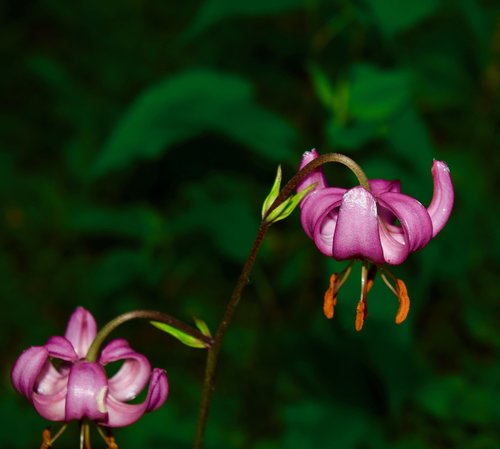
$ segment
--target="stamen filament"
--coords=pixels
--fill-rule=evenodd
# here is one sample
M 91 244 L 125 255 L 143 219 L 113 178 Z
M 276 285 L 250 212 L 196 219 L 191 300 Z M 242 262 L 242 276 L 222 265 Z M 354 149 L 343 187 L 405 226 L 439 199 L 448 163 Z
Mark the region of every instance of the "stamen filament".
M 91 445 L 90 436 L 90 427 L 89 423 L 84 421 L 80 423 L 80 449 L 92 449 Z
M 383 273 L 381 273 L 381 276 L 383 280 L 388 287 L 394 294 L 394 295 L 398 296 L 398 294 L 395 288 L 390 282 L 386 275 L 385 276 L 386 271 L 385 269 Z M 396 281 L 398 280 L 391 275 L 396 283 Z
M 367 304 L 366 300 L 368 292 L 371 288 L 373 284 L 373 279 L 368 280 L 368 271 L 367 264 L 363 261 L 361 272 L 361 296 L 356 308 L 355 328 L 358 332 L 362 330 L 365 318 L 367 317 Z
M 47 449 L 51 448 L 53 444 L 62 434 L 66 429 L 67 428 L 67 424 L 63 424 L 53 438 L 51 435 L 50 428 L 47 428 L 43 430 L 42 437 L 43 441 L 40 449 Z
M 100 435 L 102 437 L 106 444 L 106 449 L 119 449 L 114 437 L 112 434 L 111 429 L 108 428 L 106 433 L 99 425 L 97 428 Z

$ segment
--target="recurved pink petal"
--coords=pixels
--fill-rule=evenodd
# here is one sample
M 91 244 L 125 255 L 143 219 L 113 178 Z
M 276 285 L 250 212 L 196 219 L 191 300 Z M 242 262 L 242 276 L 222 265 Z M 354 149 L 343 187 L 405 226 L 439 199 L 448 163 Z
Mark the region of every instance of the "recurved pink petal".
M 11 380 L 12 384 L 17 391 L 28 398 L 31 399 L 33 392 L 39 376 L 46 363 L 48 363 L 49 353 L 45 347 L 41 346 L 33 346 L 24 351 L 15 362 L 11 372 Z
M 387 224 L 381 223 L 379 228 L 380 238 L 386 263 L 393 265 L 398 265 L 405 261 L 409 254 L 409 248 L 405 241 L 404 231 L 401 227 Z
M 393 181 L 389 181 L 381 179 L 375 179 L 373 180 L 369 180 L 369 183 L 371 190 L 372 195 L 376 198 L 383 193 L 390 192 L 401 192 L 401 184 L 399 180 Z M 395 222 L 396 218 L 391 212 L 384 208 L 379 206 L 377 210 L 379 218 L 381 218 L 386 222 L 392 224 Z
M 108 388 L 106 374 L 103 367 L 99 364 L 95 362 L 90 362 L 80 361 L 73 364 L 69 373 L 65 414 L 65 421 L 80 420 L 87 417 L 90 420 L 102 420 L 107 417 L 106 398 L 108 394 Z
M 75 351 L 72 344 L 67 338 L 59 336 L 55 336 L 50 338 L 45 346 L 49 352 L 50 356 L 63 360 L 70 361 L 74 361 L 78 360 L 78 356 Z
M 316 183 L 315 189 L 321 189 L 327 187 L 327 184 L 322 168 L 320 167 L 311 172 L 298 186 L 297 189 L 298 192 L 306 188 L 310 185 Z M 306 151 L 303 155 L 299 169 L 301 169 L 305 166 L 310 162 L 319 156 L 315 148 L 310 151 Z
M 78 307 L 71 316 L 64 336 L 71 342 L 79 358 L 84 358 L 86 355 L 88 350 L 96 335 L 96 328 L 97 328 L 95 320 L 91 313 L 82 307 Z
M 108 363 L 120 360 L 126 360 L 116 374 L 108 380 L 110 394 L 116 399 L 120 401 L 126 401 L 134 399 L 143 389 L 150 377 L 151 371 L 150 363 L 146 357 L 136 352 L 129 346 L 127 341 L 123 339 L 117 339 L 110 342 L 103 350 L 100 357 L 100 363 L 104 365 Z
M 69 368 L 64 368 L 64 373 L 62 373 L 55 368 L 49 360 L 42 368 L 39 375 L 36 383 L 34 387 L 34 393 L 46 396 L 58 394 L 61 390 L 66 389 L 67 385 Z
M 358 186 L 347 191 L 344 195 L 339 211 L 333 242 L 333 257 L 338 260 L 354 258 L 361 258 L 370 260 L 375 263 L 382 264 L 384 259 L 379 233 L 379 227 L 377 213 L 377 207 L 375 199 L 372 194 L 362 187 Z
M 315 190 L 307 195 L 301 205 L 301 222 L 305 232 L 312 239 L 314 239 L 315 231 L 319 221 L 326 220 L 325 216 L 328 215 L 328 219 L 336 220 L 337 209 L 340 205 L 343 195 L 346 191 L 345 189 L 333 188 L 326 188 L 319 190 Z M 331 257 L 331 244 L 327 249 L 330 253 Z M 333 231 L 329 237 L 331 242 L 333 236 Z
M 66 395 L 67 391 L 65 387 L 60 390 L 52 394 L 47 395 L 36 393 L 33 394 L 32 399 L 33 404 L 38 413 L 44 418 L 51 421 L 66 421 L 65 404 L 66 406 Z
M 167 376 L 165 370 L 155 367 L 151 375 L 150 388 L 148 393 L 147 404 L 147 411 L 153 411 L 159 408 L 166 401 L 168 394 L 168 381 Z
M 380 179 L 369 179 L 369 184 L 371 191 L 372 195 L 376 197 L 382 193 L 391 192 L 401 192 L 401 184 L 399 180 L 391 181 Z
M 165 371 L 157 368 L 152 371 L 148 394 L 146 400 L 140 404 L 127 404 L 116 399 L 111 395 L 108 396 L 107 401 L 108 416 L 107 420 L 101 421 L 101 425 L 112 427 L 121 427 L 129 425 L 136 421 L 146 412 L 154 410 L 160 407 L 166 400 L 168 393 L 168 383 Z
M 422 248 L 429 242 L 432 237 L 432 224 L 428 213 L 424 206 L 414 198 L 400 193 L 387 192 L 378 196 L 378 200 L 379 204 L 394 214 L 399 221 L 401 226 L 396 226 L 386 223 L 381 219 L 381 231 L 380 235 L 385 258 L 387 263 L 392 264 L 398 264 L 405 260 L 409 253 Z
M 433 231 L 432 232 L 432 238 L 439 233 L 446 223 L 451 213 L 454 202 L 454 190 L 449 169 L 446 162 L 433 160 L 432 173 L 434 187 L 432 200 L 427 210 L 432 222 Z

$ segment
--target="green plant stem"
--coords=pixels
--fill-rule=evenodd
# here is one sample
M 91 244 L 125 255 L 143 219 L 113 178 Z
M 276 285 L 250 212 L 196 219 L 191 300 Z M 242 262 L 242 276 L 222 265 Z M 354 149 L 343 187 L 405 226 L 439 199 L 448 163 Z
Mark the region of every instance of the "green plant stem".
M 109 322 L 98 332 L 87 353 L 86 358 L 87 361 L 96 361 L 101 345 L 111 332 L 124 323 L 133 319 L 145 319 L 151 321 L 156 321 L 164 323 L 174 327 L 204 342 L 209 346 L 213 343 L 213 339 L 192 328 L 179 320 L 171 316 L 161 312 L 149 310 L 136 310 L 120 315 Z
M 215 371 L 224 336 L 231 321 L 244 289 L 249 281 L 249 276 L 266 233 L 271 225 L 263 221 L 260 226 L 248 257 L 243 267 L 226 308 L 221 322 L 216 332 L 213 344 L 208 351 L 199 412 L 198 423 L 193 447 L 196 449 L 202 449 L 203 443 L 204 433 L 208 416 L 208 412 L 214 388 Z
M 269 208 L 259 228 L 255 239 L 227 305 L 222 319 L 216 332 L 213 344 L 208 350 L 197 427 L 193 447 L 195 449 L 202 449 L 204 436 L 210 404 L 215 385 L 215 373 L 221 348 L 225 334 L 231 321 L 242 294 L 249 281 L 249 277 L 265 235 L 272 223 L 266 222 L 266 217 L 290 196 L 299 183 L 313 171 L 325 163 L 333 162 L 340 163 L 348 167 L 356 176 L 360 184 L 370 192 L 370 188 L 367 177 L 357 163 L 346 156 L 338 153 L 328 153 L 318 157 L 309 163 L 293 176 L 280 192 L 276 199 Z

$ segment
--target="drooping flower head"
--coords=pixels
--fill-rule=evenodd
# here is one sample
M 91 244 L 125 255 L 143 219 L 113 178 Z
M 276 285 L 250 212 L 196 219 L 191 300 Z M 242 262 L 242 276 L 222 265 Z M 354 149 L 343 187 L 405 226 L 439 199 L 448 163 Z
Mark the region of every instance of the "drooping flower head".
M 426 208 L 416 199 L 401 193 L 400 181 L 388 181 L 380 179 L 369 180 L 370 191 L 361 186 L 347 189 L 328 186 L 321 167 L 314 170 L 300 184 L 296 190 L 300 191 L 315 183 L 315 188 L 301 202 L 301 221 L 306 234 L 311 238 L 322 253 L 337 260 L 351 260 L 359 259 L 363 261 L 361 298 L 357 310 L 356 328 L 360 330 L 367 313 L 366 296 L 372 285 L 377 268 L 382 269 L 382 277 L 398 298 L 400 305 L 396 320 L 398 324 L 405 319 L 410 304 L 404 283 L 399 279 L 394 278 L 387 269 L 382 268 L 383 264 L 398 265 L 405 261 L 409 254 L 422 248 L 439 233 L 446 223 L 453 207 L 454 195 L 453 187 L 448 166 L 443 162 L 434 160 L 432 168 L 434 190 L 431 204 Z M 329 318 L 333 317 L 333 311 L 338 290 L 350 272 L 350 266 L 339 275 L 332 275 L 330 286 L 325 295 L 324 312 Z M 316 150 L 304 153 L 300 169 L 319 156 Z M 386 275 L 392 278 L 394 285 L 389 282 Z
M 47 420 L 66 423 L 70 421 L 93 421 L 99 426 L 109 428 L 126 426 L 136 421 L 145 413 L 157 409 L 165 402 L 168 392 L 168 384 L 165 371 L 157 368 L 152 370 L 148 358 L 134 351 L 124 339 L 114 339 L 104 347 L 96 361 L 86 360 L 87 353 L 96 335 L 96 323 L 94 317 L 82 307 L 78 307 L 69 320 L 65 335 L 51 337 L 44 346 L 32 346 L 22 353 L 12 369 L 11 378 L 14 388 L 29 399 L 39 414 Z M 108 377 L 104 368 L 108 363 L 123 361 L 123 363 L 114 376 Z M 150 383 L 146 399 L 141 404 L 128 404 Z

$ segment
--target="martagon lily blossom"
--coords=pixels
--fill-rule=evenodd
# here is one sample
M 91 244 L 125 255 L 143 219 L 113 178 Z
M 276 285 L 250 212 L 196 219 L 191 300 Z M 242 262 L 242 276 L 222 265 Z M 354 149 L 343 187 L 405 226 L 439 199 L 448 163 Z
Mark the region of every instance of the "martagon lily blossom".
M 350 273 L 353 259 L 363 261 L 361 285 L 361 297 L 357 307 L 356 320 L 356 329 L 360 331 L 367 314 L 366 297 L 372 286 L 377 270 L 381 271 L 383 280 L 398 298 L 399 307 L 396 317 L 397 325 L 405 320 L 409 309 L 409 299 L 404 281 L 394 277 L 384 265 L 398 265 L 405 261 L 410 254 L 424 247 L 442 230 L 450 215 L 454 200 L 454 192 L 449 169 L 445 162 L 434 160 L 432 167 L 434 190 L 430 205 L 426 208 L 416 199 L 401 193 L 400 181 L 388 181 L 380 179 L 369 180 L 370 191 L 362 186 L 347 189 L 328 186 L 321 167 L 314 170 L 299 184 L 297 190 L 301 191 L 315 183 L 314 189 L 301 201 L 301 221 L 306 234 L 311 238 L 322 253 L 337 260 L 352 260 L 347 268 L 339 274 L 333 274 L 324 299 L 324 313 L 329 318 L 333 317 L 338 291 Z M 317 151 L 313 150 L 303 154 L 300 169 L 318 157 Z
M 145 413 L 157 409 L 165 402 L 168 392 L 168 384 L 165 371 L 157 368 L 152 370 L 148 358 L 134 351 L 124 339 L 114 339 L 104 347 L 96 361 L 86 360 L 87 353 L 96 335 L 96 323 L 94 317 L 82 307 L 78 307 L 69 320 L 64 337 L 60 336 L 51 337 L 44 346 L 32 346 L 22 353 L 12 369 L 11 378 L 14 388 L 29 399 L 39 414 L 47 420 L 66 423 L 75 420 L 85 424 L 86 432 L 82 431 L 82 440 L 81 447 L 91 447 L 88 438 L 88 421 L 93 421 L 99 426 L 110 428 L 126 426 L 136 421 Z M 108 377 L 104 368 L 108 363 L 124 361 L 114 376 Z M 150 383 L 146 399 L 141 404 L 128 404 Z M 115 447 L 113 437 L 98 426 L 109 447 Z M 50 439 L 50 434 L 44 433 L 44 447 L 51 447 L 54 438 Z

